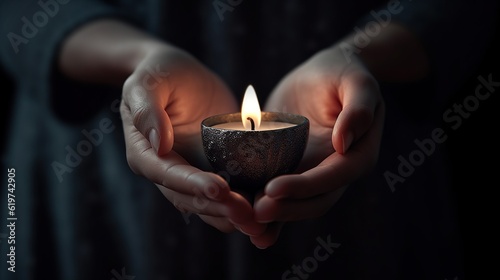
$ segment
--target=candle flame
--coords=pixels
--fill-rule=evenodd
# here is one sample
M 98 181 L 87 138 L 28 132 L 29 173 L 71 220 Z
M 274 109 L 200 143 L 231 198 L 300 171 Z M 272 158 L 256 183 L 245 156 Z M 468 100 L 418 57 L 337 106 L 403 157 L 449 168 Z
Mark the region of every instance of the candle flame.
M 261 123 L 261 111 L 258 99 L 255 91 L 252 85 L 249 85 L 246 90 L 243 100 L 241 113 L 242 121 L 243 125 L 246 130 L 250 130 L 252 125 L 250 120 L 247 118 L 251 118 L 254 122 L 256 131 L 259 128 Z

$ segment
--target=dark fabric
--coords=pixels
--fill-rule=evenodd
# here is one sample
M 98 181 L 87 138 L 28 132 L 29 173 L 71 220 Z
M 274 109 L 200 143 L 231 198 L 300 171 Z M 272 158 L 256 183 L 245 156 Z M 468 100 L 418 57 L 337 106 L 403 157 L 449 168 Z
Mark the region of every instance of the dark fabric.
M 221 76 L 240 98 L 248 84 L 253 84 L 262 102 L 283 76 L 318 50 L 329 46 L 367 21 L 371 11 L 386 5 L 383 1 L 230 1 L 239 4 L 220 16 L 214 7 L 215 1 L 41 1 L 58 3 L 59 9 L 17 52 L 6 35 L 12 32 L 22 36 L 23 16 L 32 22 L 35 14 L 43 9 L 34 1 L 3 1 L 0 7 L 0 56 L 2 67 L 13 79 L 16 91 L 10 119 L 5 166 L 16 170 L 16 273 L 9 272 L 4 258 L 10 249 L 3 238 L 1 245 L 0 279 L 118 279 L 122 273 L 143 279 L 307 279 L 401 279 L 463 279 L 461 242 L 449 186 L 449 173 L 444 147 L 439 146 L 414 173 L 392 191 L 383 175 L 387 171 L 397 172 L 400 155 L 406 158 L 416 148 L 414 140 L 428 138 L 440 122 L 442 103 L 426 102 L 427 97 L 446 100 L 477 65 L 490 35 L 496 1 L 465 5 L 466 1 L 426 1 L 400 2 L 406 8 L 394 18 L 407 25 L 421 36 L 433 60 L 433 76 L 420 83 L 405 85 L 382 84 L 382 91 L 387 103 L 387 122 L 378 165 L 370 176 L 350 186 L 340 201 L 324 217 L 314 220 L 286 224 L 277 245 L 265 250 L 255 249 L 242 234 L 223 234 L 205 224 L 195 216 L 181 215 L 161 194 L 152 183 L 133 174 L 126 163 L 121 123 L 116 105 L 120 97 L 120 89 L 81 84 L 67 79 L 57 71 L 57 51 L 64 37 L 80 25 L 100 17 L 117 17 L 137 25 L 163 39 L 188 50 Z M 315 249 L 328 241 L 340 244 L 324 261 L 314 261 Z M 94 145 L 86 135 L 103 126 L 107 129 Z M 1 220 L 6 221 L 6 190 L 1 188 Z M 73 152 L 84 148 L 91 142 L 91 151 L 79 160 Z M 58 176 L 54 168 L 63 164 L 71 170 Z M 293 274 L 294 266 L 301 266 L 307 275 Z

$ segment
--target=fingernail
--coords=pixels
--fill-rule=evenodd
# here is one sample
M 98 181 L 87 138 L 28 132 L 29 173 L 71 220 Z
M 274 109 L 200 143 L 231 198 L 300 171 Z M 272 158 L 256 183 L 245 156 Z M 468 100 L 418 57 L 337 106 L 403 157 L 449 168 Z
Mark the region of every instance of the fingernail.
M 269 248 L 265 246 L 260 247 L 262 246 L 255 245 L 257 248 L 263 250 Z
M 348 133 L 342 135 L 343 147 L 343 153 L 341 154 L 345 154 L 349 148 L 352 143 L 353 139 L 353 137 L 352 133 Z
M 157 153 L 158 153 L 160 142 L 160 138 L 158 132 L 153 127 L 149 133 L 149 140 L 152 146 L 156 152 Z
M 232 225 L 237 229 L 237 230 L 246 235 L 251 236 L 253 235 L 251 235 L 246 232 L 239 226 L 235 224 Z
M 280 193 L 279 187 L 275 187 L 274 185 L 272 186 L 266 187 L 265 191 L 265 195 L 270 197 L 274 199 L 283 199 L 287 197 L 288 196 L 282 193 L 282 192 Z M 278 189 L 278 190 L 275 189 L 279 188 Z
M 248 236 L 254 236 L 248 233 L 240 227 L 238 227 L 238 230 L 244 234 Z

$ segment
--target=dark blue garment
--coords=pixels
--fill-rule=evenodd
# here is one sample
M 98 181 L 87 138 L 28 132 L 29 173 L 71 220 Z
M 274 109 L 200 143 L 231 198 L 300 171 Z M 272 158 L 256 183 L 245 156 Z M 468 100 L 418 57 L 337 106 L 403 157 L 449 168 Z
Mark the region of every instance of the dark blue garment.
M 97 18 L 112 17 L 129 22 L 171 43 L 189 51 L 222 77 L 240 98 L 248 84 L 253 84 L 263 102 L 283 76 L 316 52 L 333 44 L 346 35 L 376 19 L 377 9 L 387 9 L 384 1 L 130 1 L 41 0 L 37 1 L 3 1 L 0 7 L 0 61 L 15 89 L 12 114 L 9 124 L 5 165 L 16 169 L 16 274 L 9 272 L 5 257 L 10 250 L 3 238 L 0 244 L 0 279 L 118 279 L 124 275 L 134 275 L 138 279 L 307 279 L 379 279 L 463 279 L 461 237 L 457 231 L 456 215 L 449 189 L 449 172 L 443 148 L 438 148 L 407 180 L 391 189 L 384 175 L 387 171 L 397 172 L 400 155 L 404 158 L 416 149 L 415 139 L 425 139 L 440 124 L 443 108 L 464 79 L 469 78 L 479 63 L 493 31 L 496 2 L 480 1 L 471 5 L 461 1 L 400 1 L 402 10 L 390 18 L 407 26 L 421 38 L 432 61 L 432 75 L 422 82 L 404 85 L 380 84 L 387 106 L 387 121 L 378 165 L 368 177 L 350 186 L 340 201 L 323 218 L 287 224 L 275 246 L 265 250 L 256 249 L 241 233 L 223 234 L 202 222 L 195 216 L 182 215 L 162 195 L 152 183 L 132 173 L 126 162 L 122 127 L 117 107 L 122 89 L 78 83 L 65 77 L 57 70 L 58 50 L 65 37 L 80 26 Z M 0 218 L 3 224 L 8 214 L 4 203 L 8 194 L 2 186 Z M 23 31 L 24 18 L 32 23 L 34 28 Z M 40 3 L 52 3 L 52 15 Z M 231 8 L 223 12 L 217 8 L 221 2 Z M 106 126 L 101 138 L 95 131 Z M 463 44 L 467 39 L 475 42 Z

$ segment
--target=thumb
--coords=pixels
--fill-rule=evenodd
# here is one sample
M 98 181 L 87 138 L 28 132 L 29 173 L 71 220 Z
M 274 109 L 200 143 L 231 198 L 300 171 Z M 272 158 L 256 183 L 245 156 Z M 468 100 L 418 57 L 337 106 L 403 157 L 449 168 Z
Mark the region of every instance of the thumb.
M 123 97 L 124 105 L 129 108 L 133 124 L 149 142 L 158 155 L 163 155 L 171 151 L 174 141 L 174 135 L 171 121 L 167 113 L 164 108 L 166 108 L 165 98 L 154 92 L 150 92 L 140 85 L 129 86 L 125 85 L 124 88 Z
M 345 154 L 353 143 L 362 137 L 368 130 L 374 121 L 376 109 L 380 102 L 379 97 L 380 96 L 378 86 L 375 81 L 371 82 L 360 83 L 353 81 L 343 88 L 342 98 L 343 104 L 343 108 L 338 117 L 334 126 L 332 134 L 332 143 L 335 150 L 341 154 Z

